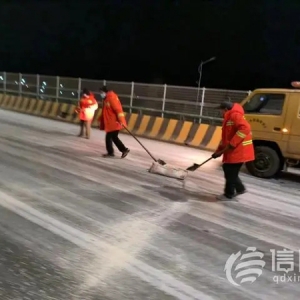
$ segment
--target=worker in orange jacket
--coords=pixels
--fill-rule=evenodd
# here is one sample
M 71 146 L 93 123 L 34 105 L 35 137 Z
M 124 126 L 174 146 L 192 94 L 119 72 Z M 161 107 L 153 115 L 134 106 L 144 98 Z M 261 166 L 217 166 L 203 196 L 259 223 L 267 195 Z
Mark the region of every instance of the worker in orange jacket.
M 103 100 L 102 112 L 99 119 L 100 125 L 100 130 L 105 130 L 106 134 L 106 147 L 107 153 L 102 156 L 105 157 L 113 157 L 114 155 L 113 142 L 118 149 L 122 154 L 121 158 L 125 158 L 128 154 L 130 150 L 126 147 L 118 137 L 119 133 L 123 126 L 127 126 L 125 117 L 121 103 L 116 93 L 115 94 L 112 90 L 108 90 L 106 86 L 105 86 L 100 89 L 100 95 Z
M 243 107 L 237 103 L 223 102 L 218 108 L 222 110 L 224 118 L 222 126 L 222 138 L 219 146 L 215 153 L 212 156 L 214 159 L 223 155 L 223 168 L 225 180 L 226 181 L 223 195 L 217 197 L 218 200 L 232 200 L 235 196 L 246 193 L 246 189 L 239 176 L 240 169 L 245 162 L 253 161 L 255 158 L 254 149 L 252 141 L 252 136 L 250 124 L 245 119 Z
M 80 125 L 80 130 L 79 137 L 83 137 L 84 136 L 84 132 L 85 130 L 85 135 L 88 140 L 90 137 L 91 128 L 91 124 L 93 120 L 95 112 L 98 108 L 98 104 L 94 96 L 87 88 L 83 89 L 83 94 L 81 99 L 80 100 L 78 108 L 75 110 L 79 113 Z

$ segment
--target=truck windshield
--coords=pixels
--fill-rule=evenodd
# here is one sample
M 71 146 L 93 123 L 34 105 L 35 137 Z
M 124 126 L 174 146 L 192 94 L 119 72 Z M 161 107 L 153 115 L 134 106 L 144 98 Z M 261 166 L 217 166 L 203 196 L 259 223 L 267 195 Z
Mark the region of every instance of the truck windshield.
M 277 115 L 281 115 L 284 103 L 285 98 L 285 94 L 277 94 L 273 93 L 265 94 L 260 93 L 252 96 L 243 106 L 245 113 L 268 114 Z

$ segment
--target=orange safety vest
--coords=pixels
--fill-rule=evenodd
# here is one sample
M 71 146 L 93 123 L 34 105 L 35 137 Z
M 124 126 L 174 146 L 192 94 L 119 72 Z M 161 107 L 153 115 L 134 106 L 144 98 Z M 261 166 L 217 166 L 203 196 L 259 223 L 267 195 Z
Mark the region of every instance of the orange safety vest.
M 251 127 L 245 118 L 244 113 L 243 107 L 239 104 L 235 103 L 232 108 L 225 113 L 223 122 L 222 127 L 222 139 L 217 151 L 220 151 L 229 144 L 234 148 L 230 149 L 223 154 L 223 163 L 238 163 L 252 161 L 255 159 L 255 154 L 252 139 Z
M 112 91 L 108 91 L 106 94 L 106 98 L 103 101 L 103 105 L 101 115 L 99 119 L 100 123 L 100 128 L 101 130 L 105 130 L 107 132 L 118 131 L 122 129 L 122 124 L 126 126 L 128 126 L 127 125 L 125 117 L 121 103 L 117 95 L 117 94 Z
M 83 121 L 89 121 L 93 120 L 95 111 L 98 109 L 98 104 L 95 98 L 94 97 L 92 94 L 87 97 L 82 97 L 79 104 L 80 109 L 79 114 L 79 119 Z

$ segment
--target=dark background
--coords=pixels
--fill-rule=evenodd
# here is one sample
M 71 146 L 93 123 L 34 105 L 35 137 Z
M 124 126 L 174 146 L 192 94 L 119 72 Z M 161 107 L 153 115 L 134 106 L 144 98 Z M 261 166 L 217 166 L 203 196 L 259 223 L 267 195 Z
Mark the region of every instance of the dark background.
M 294 0 L 240 0 L 188 1 L 181 0 L 173 1 L 155 0 L 65 1 L 45 0 L 33 1 L 2 1 L 0 5 L 0 62 L 0 71 L 15 72 L 110 80 L 197 86 L 198 75 L 197 70 L 200 61 L 216 55 L 217 60 L 204 66 L 202 86 L 214 88 L 249 89 L 260 87 L 289 87 L 292 80 L 300 80 L 300 0 Z

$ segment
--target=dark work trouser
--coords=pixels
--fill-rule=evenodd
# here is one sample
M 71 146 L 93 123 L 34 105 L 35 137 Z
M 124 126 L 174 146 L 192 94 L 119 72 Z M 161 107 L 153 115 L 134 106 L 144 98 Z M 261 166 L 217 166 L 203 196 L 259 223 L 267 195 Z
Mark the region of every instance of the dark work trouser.
M 113 143 L 115 144 L 119 151 L 123 153 L 123 152 L 127 150 L 127 149 L 119 138 L 118 136 L 119 132 L 120 131 L 114 131 L 106 133 L 106 146 L 107 152 L 109 155 L 113 155 L 114 154 Z
M 90 137 L 91 127 L 91 121 L 88 121 L 80 120 L 80 132 L 79 136 L 83 136 L 84 134 L 84 130 L 85 132 L 85 136 L 89 138 Z
M 234 164 L 224 163 L 222 167 L 223 167 L 224 175 L 226 183 L 225 184 L 224 194 L 229 198 L 231 198 L 235 195 L 235 191 L 237 193 L 242 193 L 245 191 L 245 187 L 239 177 L 239 173 L 243 163 L 236 163 Z

